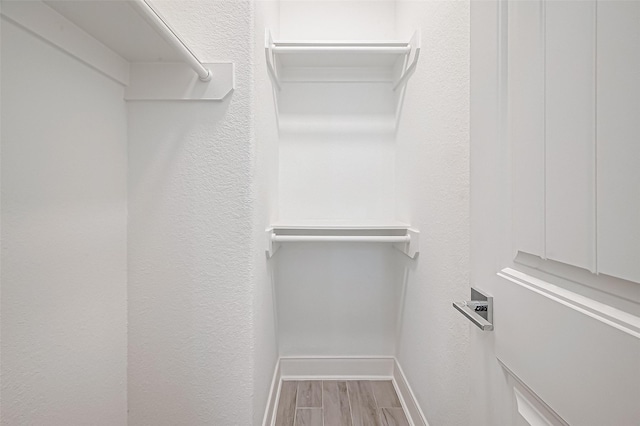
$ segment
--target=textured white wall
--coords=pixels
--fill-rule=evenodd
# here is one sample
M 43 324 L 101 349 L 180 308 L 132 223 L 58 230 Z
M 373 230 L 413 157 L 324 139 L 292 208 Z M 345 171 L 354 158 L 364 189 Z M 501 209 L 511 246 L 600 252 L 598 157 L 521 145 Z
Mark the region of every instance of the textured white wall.
M 268 154 L 257 147 L 255 103 L 264 93 L 255 94 L 254 81 L 254 4 L 250 2 L 181 2 L 153 2 L 203 61 L 234 61 L 236 68 L 236 90 L 227 100 L 218 103 L 162 102 L 134 102 L 129 104 L 129 324 L 129 424 L 134 425 L 204 424 L 221 425 L 255 425 L 261 421 L 276 356 L 274 321 L 269 273 L 264 254 L 264 228 L 267 221 L 268 189 L 264 184 L 268 168 L 259 160 Z
M 2 320 L 2 424 L 95 425 L 126 425 L 127 405 L 126 365 L 126 113 L 122 87 L 11 23 L 2 20 Z
M 277 28 L 279 24 L 279 1 L 259 1 L 255 3 L 253 40 L 254 46 L 254 117 L 255 122 L 253 140 L 254 155 L 253 182 L 254 203 L 253 248 L 253 269 L 252 274 L 254 285 L 253 313 L 254 317 L 254 342 L 255 346 L 253 375 L 254 385 L 253 403 L 254 411 L 254 425 L 260 424 L 266 407 L 274 369 L 278 358 L 275 301 L 271 263 L 267 261 L 264 249 L 265 230 L 271 221 L 273 215 L 277 214 L 277 181 L 273 177 L 277 174 L 278 148 L 278 133 L 273 94 L 266 68 L 264 49 L 264 27 Z
M 408 36 L 415 27 L 422 29 L 422 51 L 417 71 L 409 82 L 398 134 L 397 171 L 399 216 L 421 230 L 419 258 L 409 273 L 404 303 L 401 333 L 399 337 L 398 358 L 431 425 L 468 425 L 470 420 L 468 408 L 468 324 L 451 306 L 451 301 L 468 299 L 469 243 L 469 1 L 427 1 L 422 2 L 399 2 L 397 9 L 397 26 L 399 33 Z

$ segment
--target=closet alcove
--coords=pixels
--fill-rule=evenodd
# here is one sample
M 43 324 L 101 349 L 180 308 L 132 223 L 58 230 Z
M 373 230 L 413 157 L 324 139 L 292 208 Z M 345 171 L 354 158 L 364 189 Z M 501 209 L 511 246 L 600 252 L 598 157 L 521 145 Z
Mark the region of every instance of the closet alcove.
M 278 340 L 281 359 L 289 357 L 367 357 L 394 356 L 406 275 L 419 252 L 420 230 L 398 214 L 399 193 L 396 172 L 398 167 L 396 135 L 405 92 L 420 59 L 420 30 L 407 39 L 316 39 L 276 38 L 265 29 L 265 71 L 271 83 L 277 120 L 277 173 L 272 173 L 274 192 L 272 220 L 266 231 L 266 251 L 272 265 L 278 323 Z

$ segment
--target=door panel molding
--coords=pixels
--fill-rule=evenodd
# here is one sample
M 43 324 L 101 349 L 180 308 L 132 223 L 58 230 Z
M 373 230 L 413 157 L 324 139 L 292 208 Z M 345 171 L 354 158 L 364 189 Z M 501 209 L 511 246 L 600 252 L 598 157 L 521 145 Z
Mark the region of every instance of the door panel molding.
M 513 283 L 521 286 L 545 297 L 551 300 L 590 317 L 630 335 L 637 339 L 640 339 L 640 317 L 631 314 L 608 305 L 568 290 L 538 278 L 508 267 L 501 270 L 497 275 Z
M 605 274 L 594 274 L 585 269 L 547 259 L 542 259 L 538 256 L 518 251 L 515 260 L 504 267 L 510 267 L 524 273 L 570 291 L 629 313 L 636 316 L 640 316 L 640 284 Z
M 546 258 L 546 226 L 545 222 L 546 200 L 545 161 L 545 2 L 541 0 L 509 2 L 507 24 L 508 28 L 507 91 L 508 126 L 507 137 L 510 142 L 513 180 L 512 199 L 514 221 L 513 226 L 513 252 L 522 251 Z
M 495 306 L 494 317 L 496 358 L 569 424 L 584 425 L 635 425 L 640 417 L 640 383 L 637 379 L 640 375 L 640 318 L 577 294 L 511 268 L 505 268 L 496 274 L 496 281 L 493 291 Z
M 640 64 L 640 28 L 637 24 L 640 13 L 640 2 L 613 0 L 558 1 L 542 0 L 503 0 L 507 5 L 507 95 L 508 144 L 511 151 L 511 205 L 513 225 L 512 253 L 522 252 L 626 280 L 640 283 L 640 199 L 636 196 L 640 181 L 640 170 L 637 166 L 640 144 L 636 143 L 640 130 L 640 86 L 637 81 Z
M 638 259 L 640 251 L 640 171 L 637 164 L 640 157 L 640 119 L 640 85 L 638 81 L 640 70 L 640 1 L 607 1 L 598 3 L 597 16 L 598 49 L 597 66 L 597 178 L 597 207 L 598 271 L 640 283 L 640 263 Z
M 596 100 L 595 94 L 596 80 L 596 52 L 595 1 L 588 0 L 577 2 L 555 1 L 547 2 L 545 12 L 545 104 L 546 236 L 546 257 L 551 259 L 596 271 L 596 196 L 595 192 Z
M 550 407 L 531 389 L 515 374 L 502 362 L 498 360 L 499 365 L 503 370 L 506 376 L 509 388 L 513 391 L 514 402 L 514 417 L 521 416 L 529 425 L 536 426 L 540 425 L 561 426 L 569 426 L 569 424 Z M 512 423 L 519 425 L 521 423 L 514 420 Z

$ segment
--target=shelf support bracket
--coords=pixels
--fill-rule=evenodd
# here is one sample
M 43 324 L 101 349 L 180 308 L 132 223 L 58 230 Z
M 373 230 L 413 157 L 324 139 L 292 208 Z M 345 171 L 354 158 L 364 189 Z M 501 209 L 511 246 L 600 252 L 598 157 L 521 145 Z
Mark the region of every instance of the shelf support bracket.
M 411 62 L 404 71 L 398 80 L 395 84 L 393 88 L 394 91 L 403 85 L 412 76 L 416 69 L 421 47 L 421 37 L 420 30 L 416 30 L 410 40 L 409 44 L 413 53 L 413 58 Z
M 273 228 L 267 228 L 265 234 L 266 232 L 266 253 L 268 258 L 269 258 L 273 257 L 276 252 L 280 247 L 280 243 L 276 242 L 273 241 L 273 238 L 274 232 Z
M 414 259 L 419 251 L 419 234 L 421 233 L 417 230 L 409 228 L 407 230 L 407 234 L 410 238 L 408 243 L 395 243 L 393 246 L 397 249 L 405 254 L 410 258 Z
M 274 57 L 272 51 L 273 44 L 273 40 L 269 29 L 265 29 L 265 53 L 267 69 L 270 78 L 275 87 L 279 90 L 281 90 L 281 86 L 276 73 L 273 62 Z

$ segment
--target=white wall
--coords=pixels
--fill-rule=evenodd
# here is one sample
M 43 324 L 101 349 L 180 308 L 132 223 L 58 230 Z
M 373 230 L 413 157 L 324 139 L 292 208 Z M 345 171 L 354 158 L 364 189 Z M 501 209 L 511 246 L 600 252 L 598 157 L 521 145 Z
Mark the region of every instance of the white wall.
M 284 84 L 278 94 L 279 133 L 278 220 L 287 223 L 305 221 L 391 221 L 395 219 L 395 124 L 396 100 L 389 84 L 357 82 L 353 83 L 322 83 Z M 280 8 L 279 38 L 298 40 L 325 40 L 338 39 L 349 40 L 394 39 L 395 2 L 391 1 L 283 1 Z
M 353 0 L 325 1 L 312 0 L 308 1 L 302 0 L 281 0 L 280 15 L 280 31 L 279 38 L 283 39 L 304 40 L 377 40 L 392 39 L 396 36 L 394 19 L 396 5 L 394 0 L 373 0 L 369 1 Z
M 288 356 L 393 356 L 395 351 L 397 315 L 402 283 L 402 271 L 397 264 L 396 253 L 402 255 L 388 244 L 306 244 L 296 243 L 282 246 L 276 254 L 277 265 L 275 279 L 277 294 L 280 355 Z
M 3 18 L 2 25 L 2 343 L 2 424 L 68 424 L 123 425 L 127 423 L 126 332 L 126 113 L 122 87 Z
M 277 214 L 277 181 L 273 178 L 277 174 L 278 148 L 278 133 L 273 94 L 266 69 L 264 50 L 264 27 L 278 27 L 279 15 L 279 1 L 257 1 L 255 5 L 253 43 L 254 41 L 254 116 L 255 123 L 253 127 L 253 180 L 254 218 L 252 239 L 254 296 L 253 303 L 255 352 L 253 373 L 254 387 L 253 401 L 254 425 L 260 424 L 266 407 L 274 369 L 278 358 L 275 300 L 272 264 L 267 260 L 264 248 L 264 231 L 271 221 L 272 215 Z
M 429 1 L 425 2 L 399 2 L 397 8 L 397 27 L 399 34 L 407 36 L 416 26 L 422 29 L 422 49 L 417 71 L 409 82 L 398 134 L 397 171 L 399 217 L 421 230 L 419 257 L 409 272 L 403 308 L 402 329 L 399 338 L 398 358 L 429 422 L 433 425 L 467 425 L 470 421 L 468 406 L 468 323 L 451 306 L 451 301 L 468 299 L 469 243 L 469 3 L 465 1 Z
M 263 178 L 270 170 L 260 161 L 269 153 L 256 143 L 270 138 L 256 130 L 256 100 L 268 95 L 254 90 L 255 55 L 253 2 L 153 2 L 203 61 L 233 61 L 235 65 L 236 90 L 223 102 L 130 102 L 129 110 L 129 424 L 134 425 L 194 424 L 237 425 L 257 424 L 261 421 L 276 357 L 274 322 L 269 274 L 264 253 L 263 237 L 268 211 L 268 193 Z M 273 19 L 274 14 L 266 4 L 267 11 L 262 19 Z

